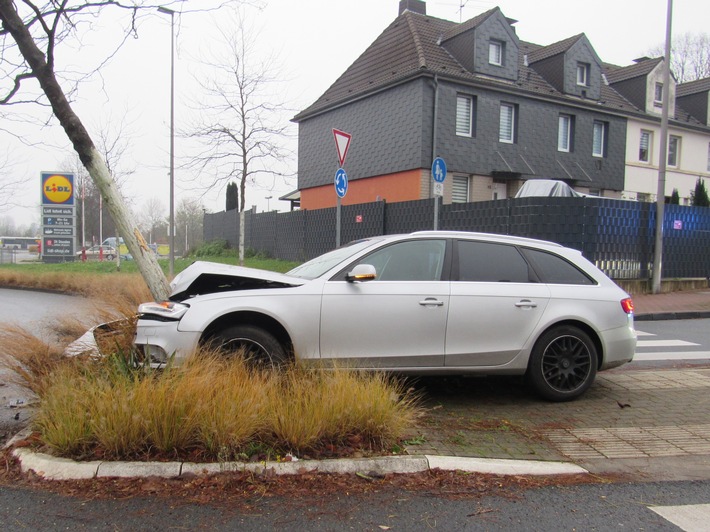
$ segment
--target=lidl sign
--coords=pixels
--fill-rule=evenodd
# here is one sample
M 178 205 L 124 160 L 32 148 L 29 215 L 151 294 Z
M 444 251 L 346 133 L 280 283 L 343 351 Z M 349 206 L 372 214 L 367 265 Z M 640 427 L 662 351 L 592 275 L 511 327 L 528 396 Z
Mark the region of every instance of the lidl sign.
M 42 205 L 74 205 L 74 175 L 69 173 L 61 173 L 41 172 L 42 194 Z

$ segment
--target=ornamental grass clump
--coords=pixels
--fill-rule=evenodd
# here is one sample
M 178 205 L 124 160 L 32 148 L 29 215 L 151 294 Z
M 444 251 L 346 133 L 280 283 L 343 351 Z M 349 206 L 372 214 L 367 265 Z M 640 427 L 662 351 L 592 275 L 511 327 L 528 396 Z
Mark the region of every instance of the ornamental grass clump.
M 247 449 L 265 446 L 279 456 L 290 452 L 311 454 L 327 447 L 354 446 L 373 451 L 387 449 L 410 427 L 417 412 L 416 399 L 408 395 L 399 383 L 381 374 L 354 372 L 342 369 L 308 369 L 294 364 L 281 372 L 253 370 L 238 359 L 225 360 L 209 352 L 192 358 L 182 366 L 156 370 L 139 368 L 129 372 L 112 358 L 69 365 L 52 375 L 50 383 L 43 387 L 35 427 L 43 444 L 58 454 L 75 458 L 128 459 L 176 459 L 231 460 L 248 457 Z

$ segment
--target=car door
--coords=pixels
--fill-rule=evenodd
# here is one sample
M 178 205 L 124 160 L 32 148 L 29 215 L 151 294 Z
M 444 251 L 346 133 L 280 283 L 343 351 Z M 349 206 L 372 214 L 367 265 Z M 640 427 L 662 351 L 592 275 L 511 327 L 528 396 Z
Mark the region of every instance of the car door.
M 534 331 L 549 302 L 549 290 L 546 284 L 534 282 L 534 275 L 516 246 L 499 243 L 461 239 L 456 241 L 454 249 L 450 304 L 447 326 L 445 366 L 494 366 L 506 364 L 519 354 Z
M 377 275 L 374 280 L 359 282 L 346 282 L 344 272 L 325 284 L 322 298 L 320 344 L 321 358 L 336 359 L 356 367 L 387 367 L 394 368 L 443 366 L 444 358 L 446 319 L 449 305 L 449 283 L 444 277 L 447 243 L 446 239 L 419 239 L 398 242 L 379 249 L 349 266 L 347 272 L 360 263 L 374 265 Z

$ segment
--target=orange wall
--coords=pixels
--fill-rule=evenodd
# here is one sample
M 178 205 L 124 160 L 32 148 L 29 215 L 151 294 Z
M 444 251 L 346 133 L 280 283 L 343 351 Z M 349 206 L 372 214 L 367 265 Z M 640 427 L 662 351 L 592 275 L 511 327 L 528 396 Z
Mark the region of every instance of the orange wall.
M 416 200 L 421 199 L 420 192 L 421 169 L 414 169 L 409 171 L 380 176 L 349 181 L 346 195 L 341 201 L 341 205 L 348 205 L 373 202 L 379 199 L 392 202 Z M 333 184 L 311 188 L 301 190 L 301 209 L 316 209 L 327 208 L 336 206 L 337 198 Z

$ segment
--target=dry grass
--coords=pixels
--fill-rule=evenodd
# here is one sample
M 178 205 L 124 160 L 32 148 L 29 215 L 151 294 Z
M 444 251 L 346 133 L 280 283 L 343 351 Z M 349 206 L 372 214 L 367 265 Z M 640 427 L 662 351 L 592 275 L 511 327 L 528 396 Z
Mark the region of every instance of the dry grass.
M 248 448 L 267 447 L 275 454 L 316 452 L 325 446 L 347 445 L 380 450 L 392 447 L 411 424 L 417 412 L 416 401 L 406 395 L 401 387 L 382 375 L 331 369 L 306 369 L 294 366 L 281 373 L 254 371 L 238 360 L 223 360 L 209 354 L 192 358 L 190 363 L 156 372 L 144 369 L 126 373 L 114 359 L 67 365 L 47 378 L 49 382 L 43 387 L 36 427 L 44 444 L 63 456 L 120 459 L 141 457 L 228 460 L 246 456 Z

